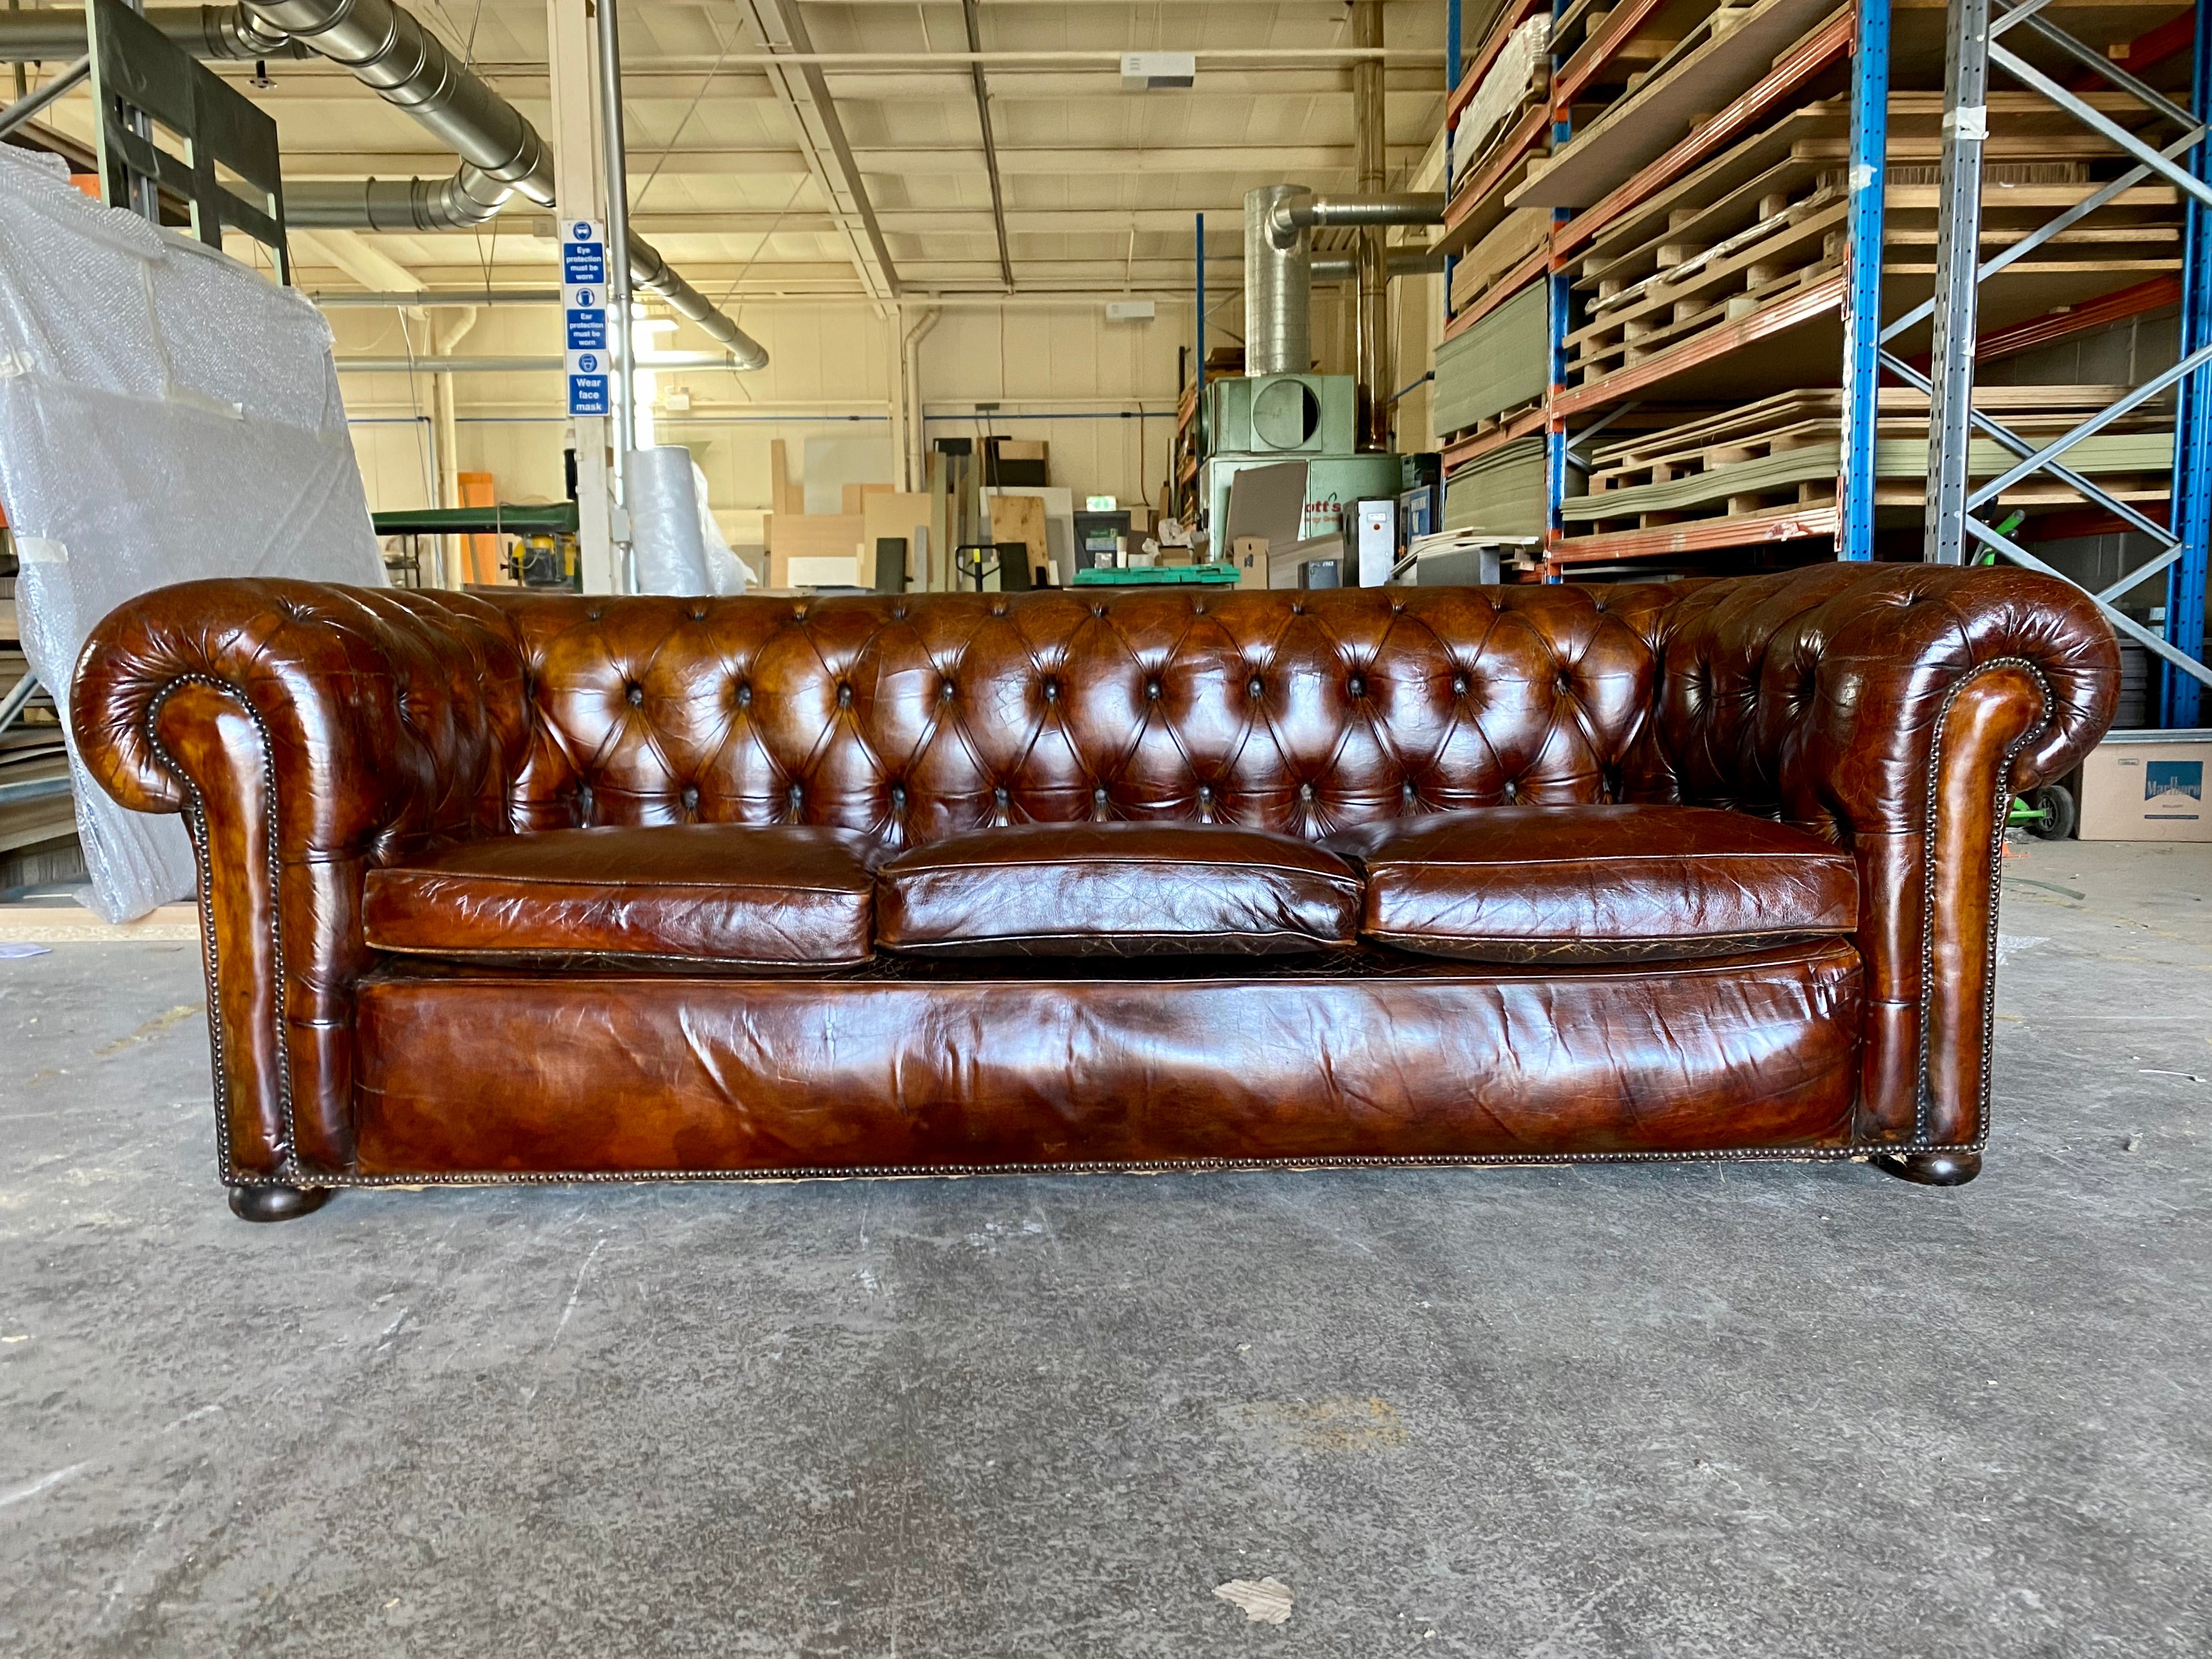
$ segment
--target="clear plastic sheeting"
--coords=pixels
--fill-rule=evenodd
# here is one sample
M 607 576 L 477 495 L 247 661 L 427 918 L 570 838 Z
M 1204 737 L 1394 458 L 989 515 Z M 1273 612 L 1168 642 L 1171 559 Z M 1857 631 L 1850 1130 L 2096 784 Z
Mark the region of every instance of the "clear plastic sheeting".
M 642 593 L 684 596 L 720 596 L 744 592 L 749 574 L 721 535 L 708 509 L 707 481 L 687 449 L 675 445 L 631 451 L 625 476 L 638 591 Z
M 384 574 L 344 418 L 326 324 L 309 301 L 216 250 L 87 198 L 47 157 L 0 146 L 0 496 L 22 556 L 16 596 L 26 657 L 41 680 L 64 699 L 85 635 L 111 610 L 141 593 L 179 581 L 219 575 L 280 575 L 382 586 Z M 92 908 L 114 922 L 194 892 L 195 866 L 181 818 L 131 813 L 109 799 L 84 771 L 70 741 L 77 823 L 93 883 Z

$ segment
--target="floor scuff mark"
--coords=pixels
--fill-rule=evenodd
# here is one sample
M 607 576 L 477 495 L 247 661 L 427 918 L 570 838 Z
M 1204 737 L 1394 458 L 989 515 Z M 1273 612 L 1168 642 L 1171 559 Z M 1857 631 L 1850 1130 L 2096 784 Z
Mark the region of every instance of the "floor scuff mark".
M 1255 1581 L 1234 1579 L 1217 1586 L 1212 1593 L 1218 1597 L 1241 1607 L 1250 1622 L 1280 1625 L 1287 1621 L 1292 1611 L 1293 1594 L 1290 1587 L 1271 1576 Z

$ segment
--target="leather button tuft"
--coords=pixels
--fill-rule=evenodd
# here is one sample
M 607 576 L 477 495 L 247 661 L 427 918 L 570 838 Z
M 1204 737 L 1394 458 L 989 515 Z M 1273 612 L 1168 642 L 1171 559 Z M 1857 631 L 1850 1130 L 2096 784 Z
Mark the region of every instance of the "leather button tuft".
M 1095 805 L 1103 807 L 1108 804 L 1109 793 L 1103 785 L 1094 788 L 1093 798 Z
M 1213 798 L 1212 791 L 1209 786 L 1201 785 L 1197 792 L 1199 800 L 1202 803 L 1210 803 Z
M 586 611 L 586 620 L 592 623 L 597 623 L 602 620 L 604 613 L 601 609 L 594 608 Z
M 795 781 L 790 787 L 787 793 L 787 803 L 792 811 L 795 812 L 800 808 L 803 799 L 803 792 L 801 785 Z
M 852 692 L 849 684 L 839 684 L 837 693 L 837 703 L 840 708 L 850 708 L 852 702 Z
M 1059 696 L 1059 687 L 1056 682 L 1048 680 L 1044 683 L 1043 690 L 1045 700 L 1048 702 L 1057 702 Z
M 893 785 L 890 790 L 890 799 L 895 806 L 903 808 L 907 801 L 907 792 L 903 785 Z
M 1314 786 L 1310 781 L 1300 784 L 1298 793 L 1301 801 L 1310 802 L 1315 799 L 1316 793 Z
M 1465 696 L 1468 690 L 1468 682 L 1465 676 L 1455 676 L 1452 684 L 1452 691 L 1456 696 Z
M 752 700 L 752 690 L 749 684 L 739 684 L 735 688 L 734 702 L 740 708 L 749 708 Z
M 940 701 L 950 702 L 955 697 L 955 688 L 951 682 L 947 681 L 940 688 Z
M 1263 695 L 1264 690 L 1262 680 L 1255 675 L 1248 684 L 1248 696 L 1257 698 Z
M 1365 692 L 1365 683 L 1363 677 L 1355 674 L 1349 679 L 1347 688 L 1350 696 L 1355 698 L 1364 697 Z
M 641 706 L 644 699 L 644 693 L 641 686 L 633 683 L 628 687 L 626 694 L 628 702 L 633 707 Z
M 1161 696 L 1160 684 L 1156 680 L 1147 681 L 1146 693 L 1148 699 L 1157 701 Z
M 1009 799 L 1009 793 L 1006 787 L 1003 785 L 994 787 L 994 799 L 995 803 L 1001 806 L 1006 805 Z
M 1004 602 L 993 605 L 990 613 L 994 617 L 1004 617 L 1007 613 L 1007 608 Z
M 707 618 L 708 611 L 702 607 L 695 607 L 689 613 L 690 620 L 695 623 L 703 623 Z
M 696 786 L 686 786 L 681 793 L 680 799 L 683 806 L 688 810 L 695 810 L 697 806 L 701 797 Z

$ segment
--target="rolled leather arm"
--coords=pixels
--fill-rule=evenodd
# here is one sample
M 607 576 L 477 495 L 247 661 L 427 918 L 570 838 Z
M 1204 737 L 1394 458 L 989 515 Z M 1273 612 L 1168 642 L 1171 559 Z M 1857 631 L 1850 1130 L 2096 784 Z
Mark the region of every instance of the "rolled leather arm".
M 1856 849 L 1861 884 L 1859 947 L 1869 978 L 1859 1133 L 1870 1146 L 1979 1146 L 1986 1133 L 1999 856 L 2010 795 L 2065 775 L 2107 730 L 2117 702 L 2120 661 L 2113 632 L 2084 592 L 2051 576 L 2007 568 L 1831 563 L 1789 573 L 1698 584 L 1661 618 L 1661 667 L 1653 725 L 1632 793 L 1770 813 Z
M 497 608 L 466 595 L 341 587 L 282 579 L 230 579 L 177 585 L 130 601 L 94 628 L 78 660 L 70 705 L 82 761 L 109 793 L 135 810 L 185 813 L 198 852 L 223 1177 L 231 1182 L 310 1179 L 316 1169 L 342 1169 L 351 1158 L 351 994 L 366 957 L 360 911 L 365 870 L 430 845 L 509 830 L 507 787 L 528 741 L 524 667 L 509 625 Z

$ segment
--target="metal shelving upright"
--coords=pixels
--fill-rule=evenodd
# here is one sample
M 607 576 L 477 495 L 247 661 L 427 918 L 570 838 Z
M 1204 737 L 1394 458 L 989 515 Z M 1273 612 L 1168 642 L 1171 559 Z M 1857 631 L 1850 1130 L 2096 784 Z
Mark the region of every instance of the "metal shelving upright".
M 2199 719 L 2202 686 L 2212 684 L 2203 651 L 2208 528 L 2212 526 L 2212 258 L 2208 260 L 2208 208 L 2212 208 L 2207 99 L 2212 76 L 2212 7 L 2198 6 L 2193 25 L 2190 106 L 2180 106 L 2124 66 L 2135 54 L 2081 41 L 2041 15 L 2046 0 L 1949 0 L 1929 451 L 1929 498 L 1924 556 L 1930 562 L 1963 563 L 1985 548 L 2001 557 L 2054 574 L 2064 574 L 1978 515 L 2008 485 L 2039 472 L 2055 477 L 2155 545 L 2152 555 L 2092 594 L 2116 628 L 2162 660 L 2161 725 L 2193 727 Z M 2179 350 L 2175 362 L 2047 444 L 2033 443 L 1972 406 L 1979 287 L 1991 275 L 2092 211 L 2093 205 L 2132 182 L 2157 176 L 2185 193 Z M 1991 67 L 2126 150 L 2136 165 L 1987 262 L 1980 258 L 1987 89 Z M 2177 405 L 2169 521 L 2163 525 L 2069 469 L 2060 458 L 2113 422 L 2172 390 Z M 2148 108 L 2179 134 L 2157 149 L 2002 41 L 2015 27 Z M 2117 605 L 2119 597 L 2162 570 L 2168 579 L 2164 633 L 2139 623 Z M 2008 470 L 1977 487 L 1969 477 L 1969 443 L 1978 430 L 2021 459 Z M 1885 351 L 1883 368 L 1916 380 L 1915 370 Z

